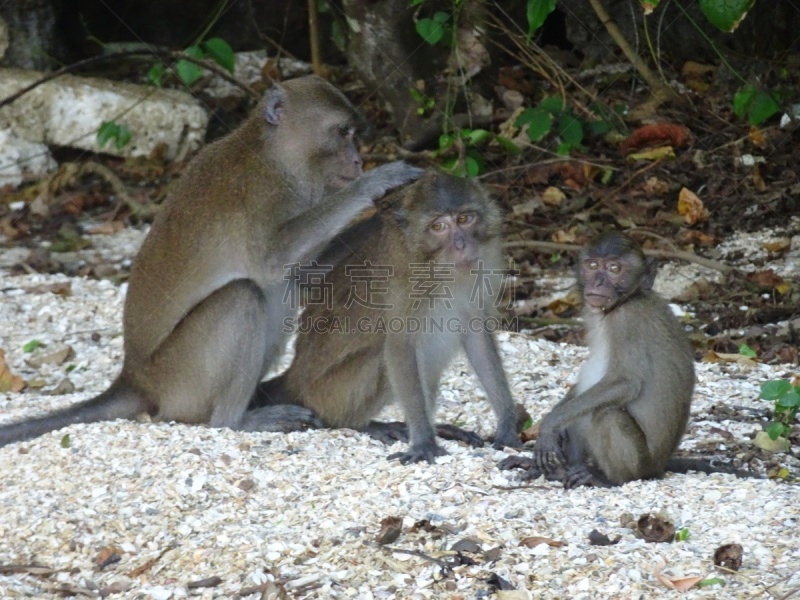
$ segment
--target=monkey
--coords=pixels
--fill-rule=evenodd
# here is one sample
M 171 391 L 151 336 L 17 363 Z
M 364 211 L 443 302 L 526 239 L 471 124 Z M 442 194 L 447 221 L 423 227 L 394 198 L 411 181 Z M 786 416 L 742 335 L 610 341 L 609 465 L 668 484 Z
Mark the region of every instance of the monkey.
M 92 399 L 43 417 L 0 427 L 0 446 L 26 439 L 72 424 L 133 417 L 146 411 L 157 419 L 253 431 L 285 431 L 316 424 L 315 415 L 299 406 L 271 407 L 245 412 L 258 384 L 283 353 L 287 339 L 281 323 L 297 309 L 285 300 L 295 282 L 286 279 L 285 266 L 313 260 L 327 244 L 392 188 L 416 179 L 422 170 L 402 162 L 389 163 L 363 173 L 356 135 L 361 116 L 341 92 L 319 76 L 305 76 L 274 85 L 237 129 L 198 152 L 170 190 L 132 266 L 123 312 L 124 357 L 121 372 L 108 389 Z
M 532 479 L 544 473 L 548 478 L 562 480 L 566 489 L 586 485 L 605 487 L 620 485 L 631 480 L 660 477 L 665 471 L 684 472 L 691 470 L 731 473 L 741 476 L 743 472 L 714 466 L 701 460 L 670 458 L 682 439 L 688 421 L 695 380 L 693 353 L 687 336 L 665 300 L 652 290 L 657 268 L 655 259 L 646 257 L 636 242 L 625 234 L 609 231 L 582 249 L 577 267 L 577 286 L 583 301 L 583 312 L 590 355 L 581 367 L 575 384 L 542 420 L 532 458 L 510 456 L 499 463 L 502 469 L 525 468 Z
M 477 183 L 442 173 L 426 172 L 417 182 L 391 193 L 382 202 L 389 206 L 358 227 L 360 241 L 347 231 L 356 249 L 329 273 L 330 302 L 308 304 L 297 325 L 296 355 L 287 372 L 261 384 L 251 407 L 290 402 L 311 409 L 327 427 L 356 429 L 386 443 L 409 441 L 409 450 L 390 454 L 389 459 L 406 464 L 424 461 L 432 463 L 447 452 L 436 442 L 436 434 L 480 446 L 484 442 L 477 434 L 449 425 L 434 425 L 433 420 L 441 375 L 459 349 L 463 349 L 487 394 L 497 419 L 494 447 L 520 447 L 516 424 L 517 414 L 491 328 L 502 279 L 501 219 L 499 209 Z M 394 401 L 401 405 L 406 423 L 385 423 L 372 420 L 383 407 Z

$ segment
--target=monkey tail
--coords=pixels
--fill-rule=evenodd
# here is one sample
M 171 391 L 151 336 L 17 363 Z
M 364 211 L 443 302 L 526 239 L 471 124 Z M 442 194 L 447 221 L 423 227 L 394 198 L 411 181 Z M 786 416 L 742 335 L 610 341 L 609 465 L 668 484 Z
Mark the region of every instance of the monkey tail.
M 679 473 L 686 473 L 690 471 L 702 472 L 708 474 L 719 473 L 728 474 L 732 474 L 739 478 L 763 478 L 756 473 L 739 469 L 725 465 L 717 465 L 712 461 L 700 458 L 672 458 L 667 461 L 665 470 L 670 472 Z
M 0 447 L 16 442 L 27 440 L 52 431 L 77 423 L 90 423 L 125 418 L 131 419 L 140 413 L 148 410 L 150 406 L 142 396 L 126 383 L 118 379 L 107 390 L 97 396 L 86 401 L 45 416 L 0 427 Z

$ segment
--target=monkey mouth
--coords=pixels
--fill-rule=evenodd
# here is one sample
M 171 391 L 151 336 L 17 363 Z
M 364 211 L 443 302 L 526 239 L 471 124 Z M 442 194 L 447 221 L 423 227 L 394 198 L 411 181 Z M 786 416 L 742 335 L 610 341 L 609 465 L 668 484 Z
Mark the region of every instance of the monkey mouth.
M 604 308 L 610 302 L 611 298 L 607 296 L 598 294 L 587 293 L 585 296 L 585 301 L 587 305 L 593 308 Z

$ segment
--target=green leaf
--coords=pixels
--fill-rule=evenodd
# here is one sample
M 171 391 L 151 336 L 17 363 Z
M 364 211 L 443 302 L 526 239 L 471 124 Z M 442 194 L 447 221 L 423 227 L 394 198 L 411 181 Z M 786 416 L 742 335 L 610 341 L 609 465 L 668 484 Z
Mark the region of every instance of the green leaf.
M 235 56 L 233 51 L 229 44 L 222 38 L 215 37 L 207 40 L 202 43 L 202 47 L 210 58 L 231 73 L 234 73 L 235 63 Z
M 797 392 L 798 388 L 796 388 L 779 397 L 776 402 L 776 405 L 782 408 L 795 408 L 800 406 L 800 393 Z
M 701 581 L 696 584 L 696 587 L 700 588 L 707 587 L 714 585 L 724 585 L 724 581 L 722 579 L 715 577 L 709 578 Z
M 481 170 L 481 166 L 479 162 L 473 157 L 467 156 L 465 159 L 465 172 L 467 177 L 474 177 L 480 174 Z
M 563 141 L 568 143 L 574 147 L 580 146 L 583 140 L 584 135 L 582 123 L 570 113 L 563 113 L 559 120 L 559 133 Z
M 770 439 L 775 440 L 782 436 L 787 426 L 779 422 L 773 422 L 765 427 L 765 431 L 769 434 Z
M 162 79 L 166 69 L 163 64 L 159 63 L 152 66 L 149 70 L 147 74 L 147 79 L 154 85 L 161 87 L 162 85 Z
M 495 138 L 499 145 L 508 153 L 513 155 L 521 153 L 522 150 L 510 139 L 504 136 L 497 135 Z
M 597 136 L 601 136 L 608 132 L 613 128 L 611 124 L 607 121 L 603 120 L 596 121 L 592 121 L 587 124 L 588 129 L 593 135 Z
M 572 145 L 568 142 L 561 142 L 556 149 L 556 153 L 561 156 L 569 155 L 571 148 L 572 150 Z
M 32 352 L 36 349 L 42 345 L 42 342 L 36 339 L 33 339 L 25 344 L 23 347 L 23 352 L 28 353 Z
M 752 358 L 757 358 L 757 353 L 751 348 L 746 344 L 742 343 L 739 347 L 739 354 Z
M 440 41 L 444 34 L 444 26 L 430 18 L 421 18 L 416 23 L 416 31 L 429 45 L 434 45 Z
M 471 145 L 477 145 L 491 138 L 492 134 L 488 130 L 482 129 L 476 129 L 474 130 L 464 130 L 468 132 L 467 133 L 466 137 Z
M 70 438 L 70 434 L 65 434 L 61 439 L 60 444 L 62 448 L 70 448 L 71 444 Z
M 748 120 L 751 125 L 756 126 L 764 122 L 779 111 L 780 107 L 774 97 L 770 94 L 764 91 L 759 91 L 752 100 L 748 110 Z
M 734 113 L 740 118 L 744 117 L 757 92 L 757 90 L 751 86 L 746 86 L 734 95 L 733 106 Z
M 66 373 L 70 373 L 71 372 L 77 368 L 75 364 L 71 364 L 67 366 L 65 371 Z
M 538 106 L 555 116 L 563 112 L 566 105 L 565 100 L 559 96 L 550 96 L 541 101 Z
M 526 420 L 522 426 L 521 430 L 524 431 L 530 429 L 533 425 L 533 419 L 530 415 Z
M 787 380 L 782 379 L 778 380 L 772 380 L 761 383 L 761 389 L 760 398 L 766 400 L 776 400 L 792 390 L 792 384 Z
M 347 45 L 347 38 L 346 31 L 340 20 L 334 20 L 331 26 L 331 38 L 338 50 L 343 53 L 346 51 Z
M 176 70 L 178 75 L 185 85 L 190 86 L 198 80 L 202 75 L 203 69 L 197 65 L 184 60 L 179 60 L 176 65 Z M 202 49 L 197 44 L 189 47 L 185 50 L 185 54 L 193 58 L 200 59 L 204 56 Z
M 121 150 L 131 141 L 132 137 L 132 132 L 127 126 L 123 125 L 118 125 L 117 131 L 115 136 L 115 145 L 117 150 Z
M 682 528 L 677 532 L 676 536 L 676 540 L 681 542 L 686 541 L 689 539 L 690 535 L 688 528 Z
M 518 117 L 515 124 L 518 126 L 528 125 L 528 135 L 532 142 L 539 142 L 550 132 L 552 124 L 552 118 L 549 112 L 540 107 L 527 109 L 522 113 Z
M 699 5 L 702 12 L 712 25 L 725 32 L 731 32 L 735 30 L 753 5 L 755 0 L 699 0 Z
M 439 141 L 439 149 L 444 150 L 450 148 L 455 142 L 457 138 L 455 134 L 450 133 L 440 134 Z
M 102 149 L 109 141 L 117 136 L 119 127 L 117 123 L 113 121 L 104 121 L 98 129 L 96 136 L 96 141 L 99 148 Z
M 554 264 L 559 262 L 561 258 L 561 257 L 560 253 L 554 253 L 549 256 L 549 262 Z
M 447 12 L 439 11 L 432 16 L 434 21 L 440 24 L 444 24 L 449 20 L 450 16 Z
M 530 37 L 541 27 L 550 13 L 555 9 L 557 0 L 527 0 L 527 18 L 529 27 L 528 34 Z

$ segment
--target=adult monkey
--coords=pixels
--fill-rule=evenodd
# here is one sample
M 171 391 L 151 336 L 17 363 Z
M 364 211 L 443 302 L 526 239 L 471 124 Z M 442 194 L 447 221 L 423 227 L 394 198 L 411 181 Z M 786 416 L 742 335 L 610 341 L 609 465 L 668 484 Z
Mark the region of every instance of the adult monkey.
M 313 414 L 297 407 L 270 407 L 244 415 L 258 382 L 281 355 L 285 345 L 284 318 L 292 316 L 296 308 L 286 301 L 285 265 L 311 262 L 332 239 L 390 189 L 419 177 L 420 170 L 398 161 L 364 173 L 355 140 L 356 110 L 340 91 L 318 76 L 306 76 L 273 86 L 255 110 L 234 132 L 203 149 L 186 168 L 159 212 L 132 268 L 123 316 L 125 357 L 121 373 L 108 390 L 94 398 L 50 415 L 0 428 L 0 446 L 73 424 L 130 417 L 146 411 L 160 419 L 252 430 L 286 430 L 316 423 Z
M 683 435 L 688 421 L 695 377 L 693 354 L 686 334 L 664 299 L 651 290 L 656 274 L 656 259 L 647 259 L 635 241 L 623 234 L 612 232 L 601 236 L 582 249 L 577 270 L 590 356 L 580 369 L 576 383 L 562 400 L 542 420 L 532 459 L 513 455 L 500 462 L 500 468 L 525 468 L 529 477 L 545 476 L 562 480 L 567 488 L 584 485 L 613 486 L 637 479 L 659 477 L 666 471 L 683 472 L 694 470 L 751 476 L 743 471 L 716 467 L 703 460 L 671 458 Z
M 516 428 L 517 413 L 490 327 L 504 268 L 500 239 L 501 225 L 500 211 L 476 182 L 439 173 L 426 173 L 419 181 L 386 197 L 383 211 L 343 235 L 358 249 L 342 260 L 327 277 L 332 296 L 329 308 L 322 303 L 308 304 L 303 315 L 294 361 L 286 373 L 260 385 L 253 406 L 292 402 L 314 410 L 326 426 L 357 428 L 384 442 L 409 440 L 410 449 L 389 456 L 404 463 L 431 461 L 447 452 L 436 443 L 436 435 L 462 440 L 474 446 L 484 444 L 479 436 L 450 425 L 433 425 L 441 374 L 459 350 L 463 349 L 486 392 L 497 419 L 494 447 L 520 446 Z M 402 406 L 406 423 L 383 423 L 372 420 L 385 405 L 395 401 Z

